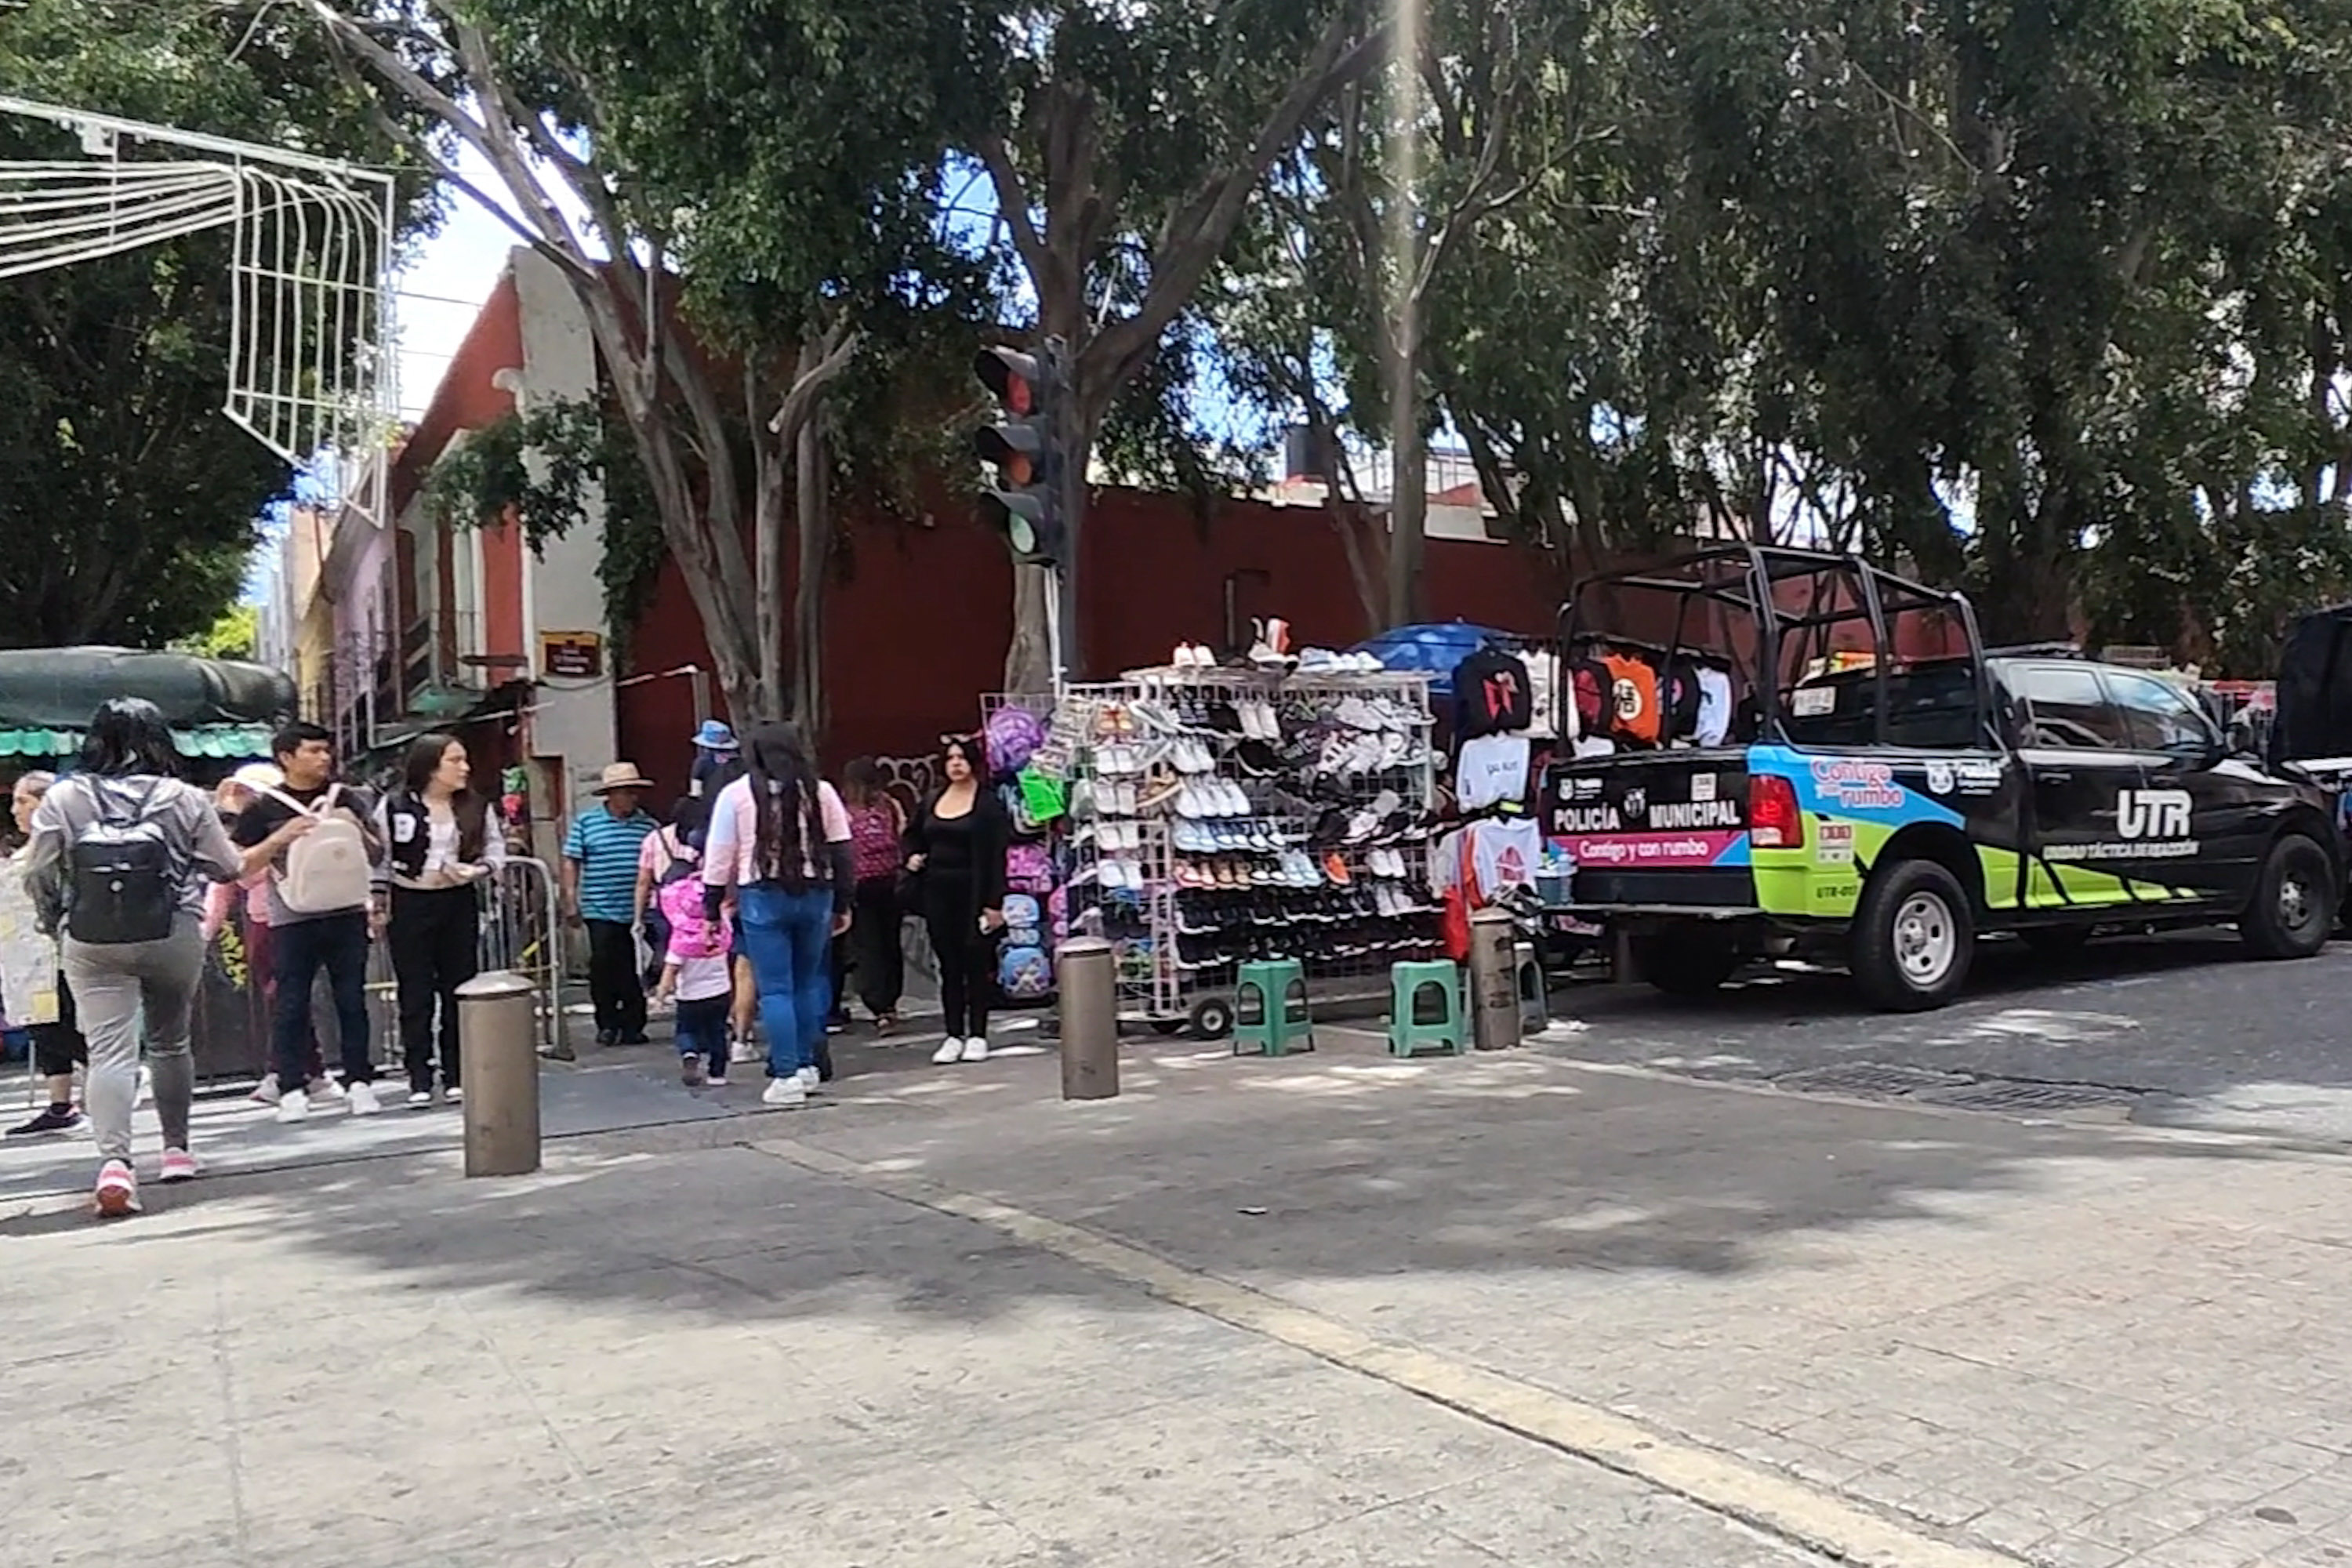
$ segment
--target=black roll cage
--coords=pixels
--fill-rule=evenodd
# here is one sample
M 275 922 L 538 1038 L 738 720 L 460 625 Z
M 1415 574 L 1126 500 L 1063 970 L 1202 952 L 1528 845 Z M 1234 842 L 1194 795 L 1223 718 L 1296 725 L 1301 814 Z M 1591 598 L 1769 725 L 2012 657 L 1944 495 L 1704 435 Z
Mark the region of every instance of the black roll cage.
M 1818 630 L 1821 651 L 1826 656 L 1829 627 L 1857 620 L 1867 621 L 1873 640 L 1874 742 L 1885 746 L 1888 715 L 1888 618 L 1907 612 L 1940 610 L 1956 616 L 1968 642 L 1980 734 L 1999 735 L 1990 672 L 1974 609 L 1964 593 L 1934 589 L 1875 566 L 1856 553 L 1739 542 L 1698 549 L 1650 566 L 1591 574 L 1575 582 L 1559 614 L 1560 646 L 1566 655 L 1583 640 L 1638 647 L 1655 646 L 1578 626 L 1587 594 L 1622 587 L 1677 595 L 1674 640 L 1662 650 L 1670 658 L 1684 650 L 1683 637 L 1694 603 L 1702 603 L 1719 618 L 1728 612 L 1747 613 L 1756 627 L 1758 669 L 1745 672 L 1759 706 L 1762 737 L 1790 745 L 1781 705 L 1779 673 L 1783 637 Z M 1856 606 L 1794 616 L 1782 612 L 1772 593 L 1778 583 L 1806 578 L 1849 581 L 1856 590 Z M 1555 682 L 1555 704 L 1573 700 L 1570 681 Z M 1722 657 L 1738 670 L 1737 647 L 1726 637 Z M 1558 732 L 1567 733 L 1563 710 L 1554 714 Z

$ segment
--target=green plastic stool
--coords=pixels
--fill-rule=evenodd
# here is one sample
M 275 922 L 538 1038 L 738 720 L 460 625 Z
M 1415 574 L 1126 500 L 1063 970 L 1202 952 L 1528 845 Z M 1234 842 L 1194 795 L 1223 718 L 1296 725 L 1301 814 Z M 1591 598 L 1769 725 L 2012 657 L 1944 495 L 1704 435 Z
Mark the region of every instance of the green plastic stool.
M 1391 1055 L 1408 1058 L 1430 1052 L 1460 1055 L 1466 1049 L 1460 971 L 1453 963 L 1442 962 L 1399 962 L 1391 966 L 1391 1008 L 1388 1044 Z M 1424 1022 L 1423 1005 L 1433 993 L 1441 1004 L 1442 1017 Z
M 1235 1023 L 1233 1036 L 1234 1055 L 1253 1052 L 1273 1058 L 1314 1049 L 1309 1009 L 1302 966 L 1296 959 L 1279 959 L 1244 963 L 1239 967 L 1234 997 Z

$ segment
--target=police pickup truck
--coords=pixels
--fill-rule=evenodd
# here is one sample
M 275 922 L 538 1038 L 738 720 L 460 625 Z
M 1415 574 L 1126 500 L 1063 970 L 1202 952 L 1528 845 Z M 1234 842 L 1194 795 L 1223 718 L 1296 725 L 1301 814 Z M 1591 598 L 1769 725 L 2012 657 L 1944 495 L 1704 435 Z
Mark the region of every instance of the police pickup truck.
M 2311 956 L 2331 934 L 2346 878 L 2335 796 L 2296 773 L 2237 751 L 2189 695 L 2161 678 L 2053 650 L 1983 652 L 1966 600 L 1900 580 L 1852 558 L 1746 547 L 1708 552 L 1618 584 L 1681 589 L 1754 617 L 1720 654 L 1747 673 L 1740 715 L 1720 745 L 1672 744 L 1559 761 L 1543 781 L 1546 831 L 1576 862 L 1570 913 L 1624 935 L 1639 975 L 1671 994 L 1716 988 L 1752 957 L 1786 955 L 1843 961 L 1874 1005 L 1909 1012 L 1945 1005 L 1965 986 L 1979 935 L 2010 931 L 2036 945 L 2070 947 L 2100 928 L 2234 923 L 2252 953 L 2272 959 Z M 1827 626 L 1863 625 L 1875 636 L 1874 649 L 1857 668 L 1808 655 L 1829 643 Z M 1932 613 L 1947 652 L 1905 659 L 1896 614 Z M 1567 645 L 1593 640 L 1579 595 L 1563 617 Z M 1669 662 L 1692 615 L 1677 614 Z

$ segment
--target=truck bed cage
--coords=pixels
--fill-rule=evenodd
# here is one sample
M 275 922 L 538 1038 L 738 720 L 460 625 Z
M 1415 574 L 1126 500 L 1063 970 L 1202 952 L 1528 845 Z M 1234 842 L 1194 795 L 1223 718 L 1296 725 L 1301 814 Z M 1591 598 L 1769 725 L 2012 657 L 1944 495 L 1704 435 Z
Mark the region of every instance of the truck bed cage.
M 1758 703 L 1760 737 L 1790 743 L 1780 687 L 1784 639 L 1815 632 L 1822 655 L 1828 655 L 1829 627 L 1861 621 L 1870 630 L 1876 737 L 1884 744 L 1889 710 L 1890 618 L 1908 612 L 1948 615 L 1961 630 L 1974 670 L 1979 727 L 1992 730 L 1994 705 L 1979 626 L 1968 597 L 1958 591 L 1936 589 L 1874 565 L 1857 553 L 1746 542 L 1701 548 L 1647 566 L 1592 574 L 1576 581 L 1559 612 L 1562 651 L 1588 642 L 1630 642 L 1580 623 L 1588 595 L 1597 595 L 1612 608 L 1617 590 L 1664 593 L 1676 596 L 1674 635 L 1665 651 L 1670 658 L 1686 649 L 1724 658 Z M 1719 627 L 1727 612 L 1746 616 L 1754 628 L 1754 668 L 1746 669 L 1738 642 L 1726 636 L 1719 649 L 1689 643 L 1685 637 L 1694 605 L 1703 606 Z M 1780 589 L 1801 582 L 1811 585 L 1801 605 L 1785 603 Z M 1570 700 L 1563 681 L 1560 700 Z

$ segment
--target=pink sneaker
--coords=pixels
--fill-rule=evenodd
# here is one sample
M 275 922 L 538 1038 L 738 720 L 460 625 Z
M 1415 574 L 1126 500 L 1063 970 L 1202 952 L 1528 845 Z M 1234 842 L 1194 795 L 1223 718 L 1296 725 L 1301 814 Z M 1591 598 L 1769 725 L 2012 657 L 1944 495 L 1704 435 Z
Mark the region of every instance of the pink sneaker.
M 194 1155 L 186 1150 L 166 1148 L 162 1157 L 160 1181 L 167 1184 L 185 1183 L 196 1179 L 200 1173 L 200 1166 Z
M 102 1166 L 93 1191 L 93 1207 L 100 1217 L 108 1218 L 121 1217 L 140 1212 L 135 1173 L 128 1162 L 110 1159 Z

